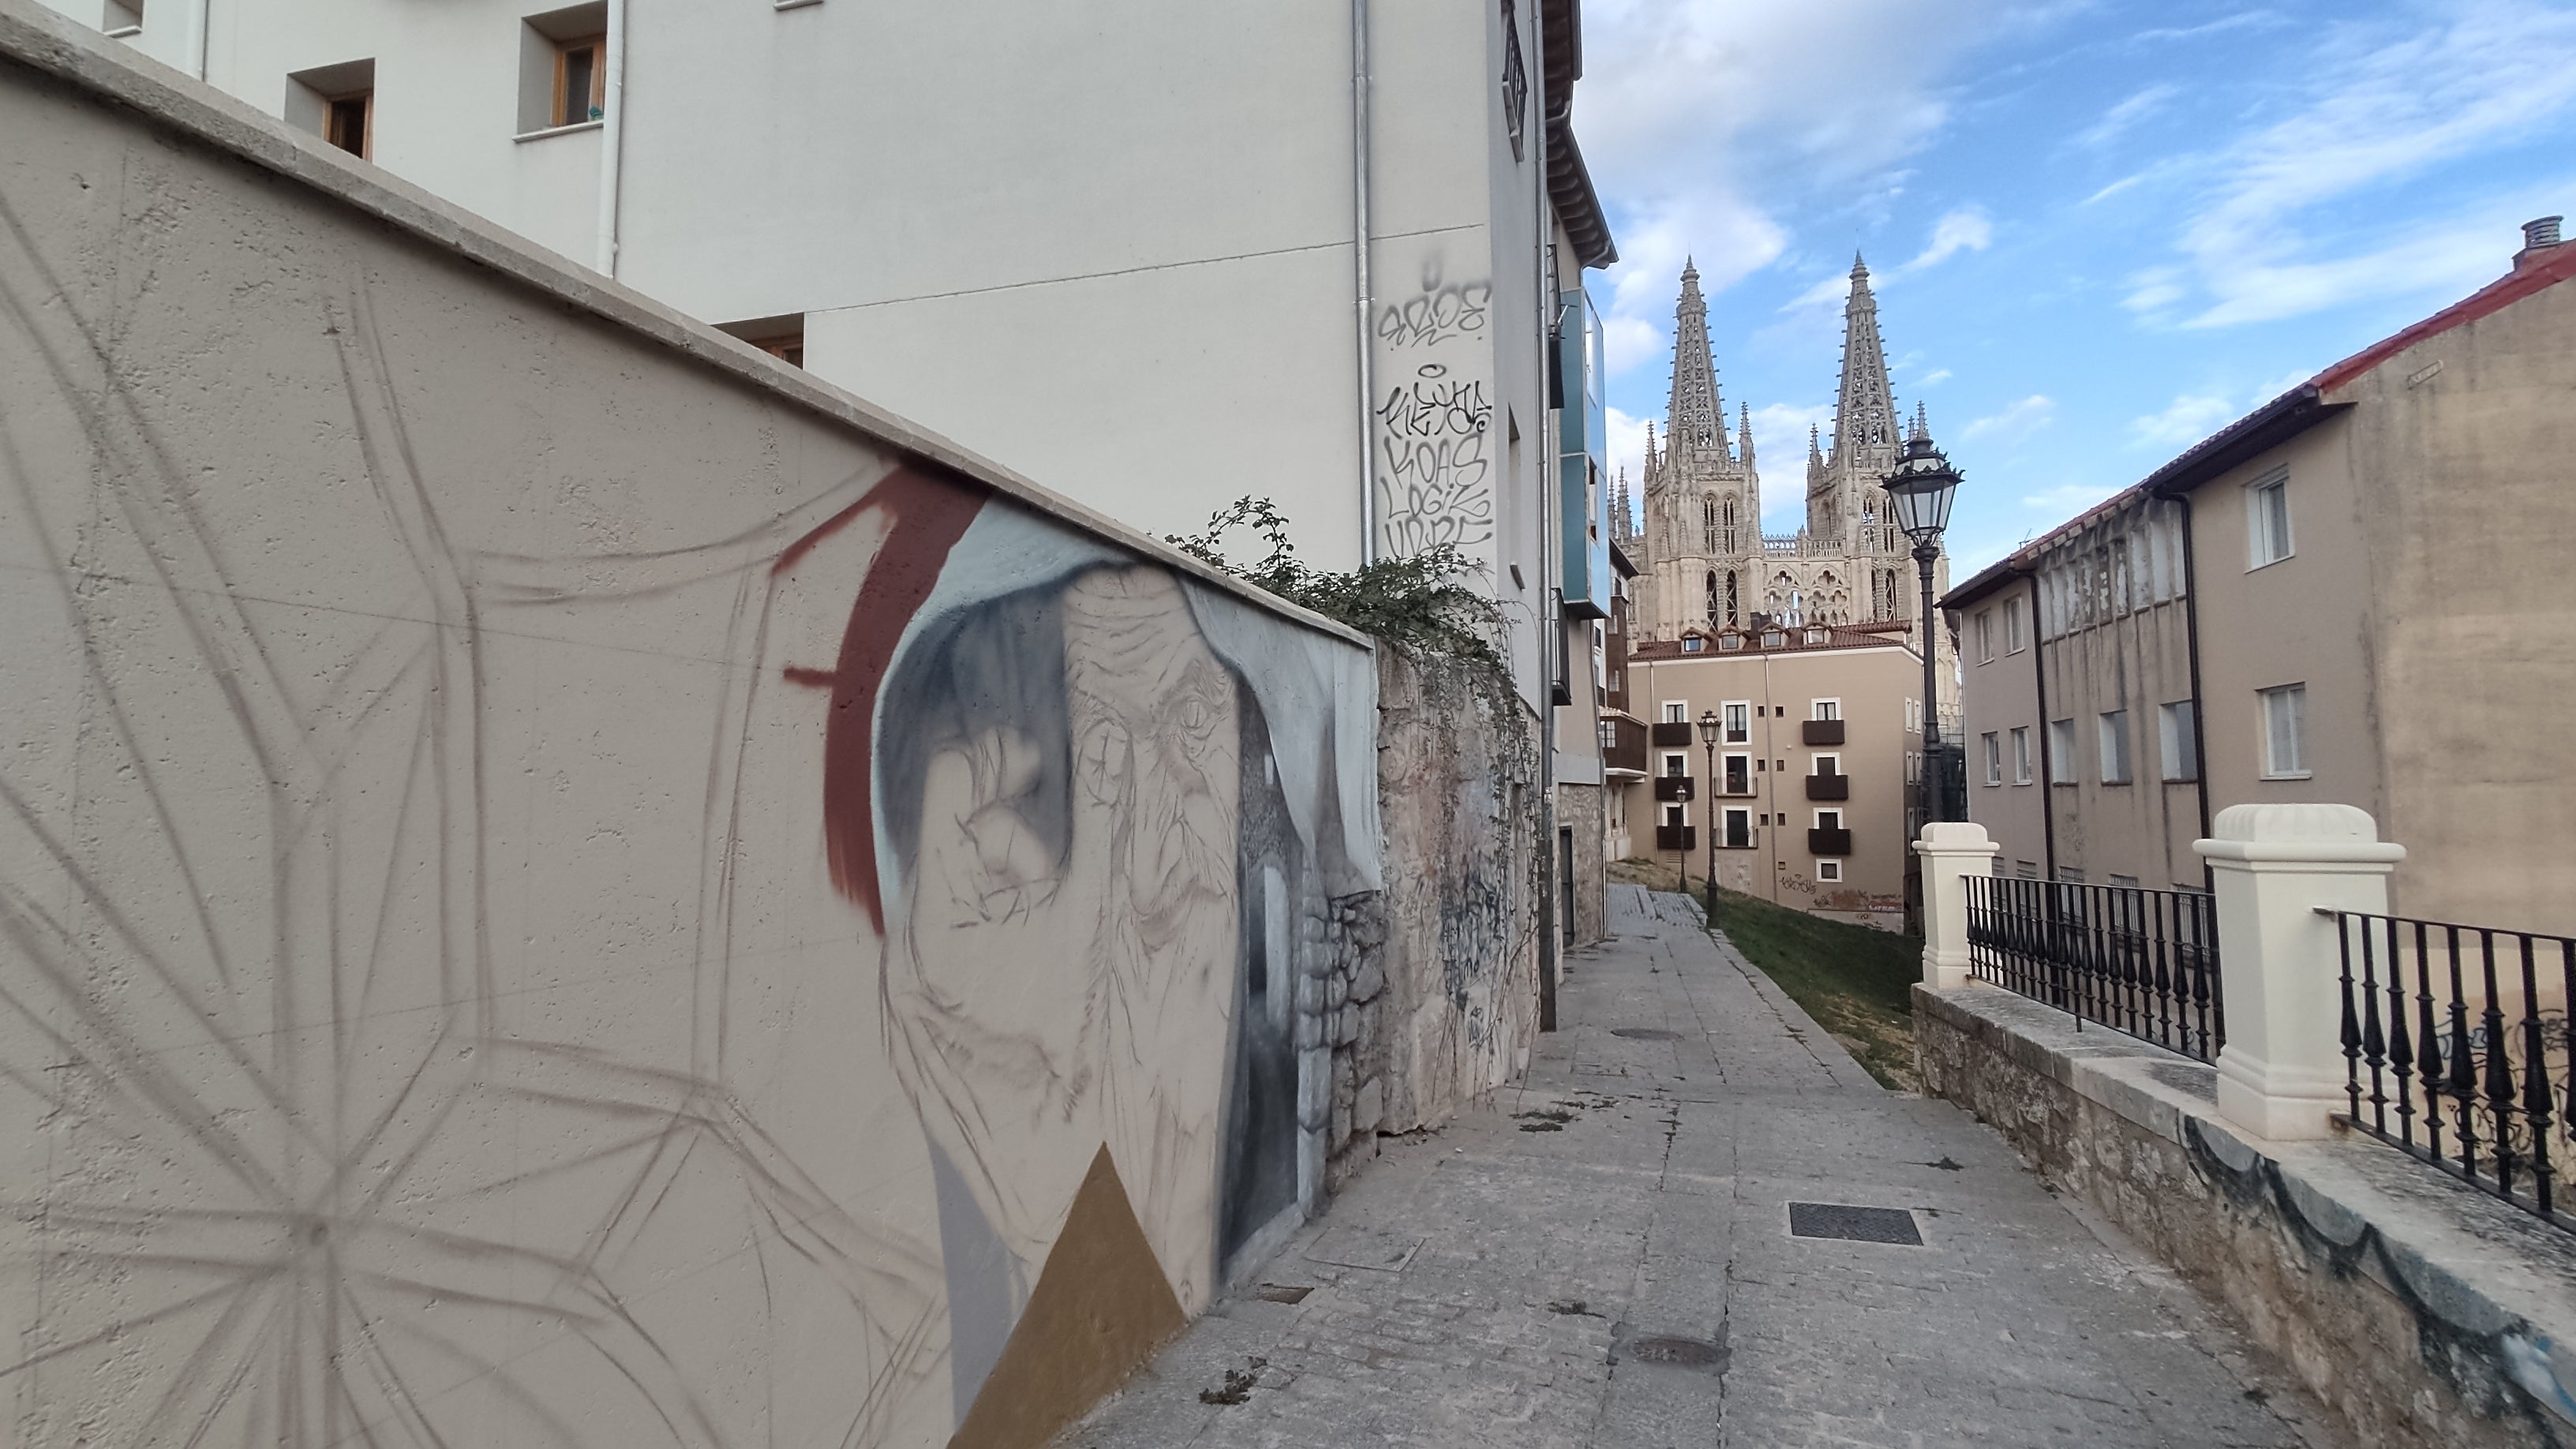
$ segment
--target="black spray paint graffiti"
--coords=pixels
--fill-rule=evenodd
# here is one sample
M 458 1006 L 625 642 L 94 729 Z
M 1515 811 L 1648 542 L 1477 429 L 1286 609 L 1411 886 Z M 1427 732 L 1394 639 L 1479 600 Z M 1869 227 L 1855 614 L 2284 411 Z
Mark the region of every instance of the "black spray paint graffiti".
M 1412 382 L 1391 388 L 1378 408 L 1378 480 L 1389 549 L 1402 556 L 1446 543 L 1464 547 L 1492 537 L 1493 517 L 1488 450 L 1492 408 L 1487 386 L 1481 379 L 1452 379 L 1440 364 L 1422 364 Z
M 1484 330 L 1491 293 L 1489 282 L 1441 284 L 1436 260 L 1427 267 L 1422 290 L 1416 295 L 1388 305 L 1380 312 L 1375 332 L 1378 341 L 1392 347 L 1432 346 L 1445 341 L 1477 335 Z

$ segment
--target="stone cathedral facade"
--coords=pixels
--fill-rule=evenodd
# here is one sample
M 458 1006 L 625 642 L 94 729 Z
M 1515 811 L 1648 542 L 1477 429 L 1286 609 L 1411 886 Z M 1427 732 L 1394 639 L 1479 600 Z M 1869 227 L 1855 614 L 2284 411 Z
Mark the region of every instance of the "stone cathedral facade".
M 1638 567 L 1636 637 L 1660 641 L 1775 625 L 1917 624 L 1919 581 L 1909 542 L 1886 521 L 1882 483 L 1901 453 L 1906 433 L 1892 394 L 1868 271 L 1856 256 L 1846 308 L 1846 333 L 1830 451 L 1811 430 L 1805 477 L 1806 523 L 1792 535 L 1765 535 L 1749 408 L 1743 408 L 1730 441 L 1695 266 L 1682 272 L 1668 415 L 1660 447 L 1650 427 L 1641 523 L 1622 480 L 1612 510 L 1623 548 Z M 1936 563 L 1935 594 L 1947 588 L 1947 555 Z

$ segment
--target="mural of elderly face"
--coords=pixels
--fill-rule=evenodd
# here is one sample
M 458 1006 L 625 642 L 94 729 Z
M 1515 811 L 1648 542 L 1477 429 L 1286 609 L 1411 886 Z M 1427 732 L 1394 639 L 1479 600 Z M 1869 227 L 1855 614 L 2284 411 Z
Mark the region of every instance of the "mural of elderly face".
M 1000 1357 L 1093 1162 L 1103 1149 L 1177 1302 L 1195 1309 L 1212 1290 L 1231 1028 L 1238 986 L 1238 870 L 1244 691 L 1200 634 L 1180 585 L 1155 567 L 1094 567 L 1069 579 L 969 605 L 925 627 L 889 677 L 877 749 L 888 837 L 885 991 L 891 1044 L 934 1151 L 951 1307 L 954 1388 L 961 1417 Z

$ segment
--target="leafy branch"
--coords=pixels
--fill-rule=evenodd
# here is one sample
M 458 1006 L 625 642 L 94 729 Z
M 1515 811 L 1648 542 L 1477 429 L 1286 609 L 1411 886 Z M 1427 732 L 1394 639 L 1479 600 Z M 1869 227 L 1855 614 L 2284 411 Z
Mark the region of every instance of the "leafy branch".
M 1166 541 L 1185 553 L 1275 595 L 1361 631 L 1420 653 L 1475 665 L 1502 679 L 1510 672 L 1496 642 L 1502 637 L 1503 619 L 1495 601 L 1463 581 L 1485 570 L 1447 542 L 1401 558 L 1379 558 L 1349 573 L 1315 569 L 1297 559 L 1286 519 L 1270 501 L 1247 496 L 1212 514 L 1205 530 L 1190 536 L 1166 535 Z M 1227 544 L 1247 531 L 1263 553 L 1256 563 L 1239 564 L 1226 552 Z

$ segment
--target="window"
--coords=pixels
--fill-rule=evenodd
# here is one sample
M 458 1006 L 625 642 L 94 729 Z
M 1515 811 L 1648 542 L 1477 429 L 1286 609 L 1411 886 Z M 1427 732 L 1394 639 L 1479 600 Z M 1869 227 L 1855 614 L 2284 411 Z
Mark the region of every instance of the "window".
M 1782 647 L 1785 643 L 1785 635 L 1783 631 L 1773 630 L 1764 632 L 1761 636 L 1761 645 L 1765 648 L 1775 648 Z
M 321 137 L 333 146 L 363 158 L 372 158 L 372 102 L 375 76 L 372 58 L 311 69 L 289 75 L 285 109 L 288 122 Z
M 1722 705 L 1723 738 L 1726 743 L 1746 743 L 1749 738 L 1749 702 L 1729 702 Z
M 1843 829 L 1843 812 L 1838 809 L 1820 809 L 1814 812 L 1815 828 L 1819 830 L 1835 831 Z
M 2003 606 L 2005 625 L 2005 645 L 2007 653 L 2018 653 L 2025 647 L 2023 601 L 2019 598 L 2012 598 L 2005 601 Z
M 1816 721 L 1833 721 L 1841 719 L 1838 699 L 1820 699 L 1812 701 L 1812 719 Z
M 1616 725 L 1614 720 L 1603 719 L 1598 722 L 1598 738 L 1601 749 L 1606 753 L 1616 749 Z
M 106 0 L 101 27 L 108 36 L 120 38 L 140 33 L 143 27 L 145 0 Z
M 609 56 L 606 47 L 607 7 L 603 0 L 530 16 L 522 27 L 517 129 L 521 135 L 541 135 L 566 128 L 592 125 L 604 120 Z
M 720 325 L 719 329 L 799 369 L 804 366 L 805 348 L 804 314 L 798 313 Z
M 2102 782 L 2107 783 L 2129 783 L 2132 777 L 2127 712 L 2123 710 L 2102 712 L 2099 718 L 2099 756 Z
M 2117 873 L 2111 873 L 2108 877 L 2108 882 L 2112 887 L 2119 888 L 2134 889 L 2138 887 L 2140 883 L 2139 878 L 2133 875 L 2128 875 Z
M 1820 859 L 1817 863 L 1817 878 L 1820 882 L 1839 883 L 1842 879 L 1842 862 L 1837 859 Z
M 2041 877 L 2037 862 L 2029 860 L 2016 860 L 2014 873 L 2016 878 L 2026 880 L 2037 880 Z
M 1839 757 L 1838 753 L 1820 752 L 1811 757 L 1811 775 L 1830 778 L 1839 776 Z
M 1695 635 L 1683 639 L 1683 653 L 1697 653 L 1703 651 L 1705 643 L 1704 639 Z
M 2304 683 L 2266 689 L 2259 692 L 2265 747 L 2264 779 L 2297 779 L 2311 776 L 2304 753 Z
M 1668 778 L 1677 778 L 1687 775 L 1687 757 L 1685 752 L 1673 752 L 1663 755 L 1663 775 Z
M 2048 745 L 2050 778 L 2053 784 L 2073 784 L 2075 780 L 2075 723 L 2071 718 L 2049 723 Z
M 2010 732 L 2013 774 L 2013 782 L 2017 785 L 2027 785 L 2033 782 L 2033 767 L 2030 732 L 2029 727 L 2014 727 Z
M 1511 0 L 1502 0 L 1501 9 L 1505 43 L 1501 88 L 1507 136 L 1516 162 L 1524 158 L 1525 114 L 1528 108 L 1528 79 L 1520 42 L 1516 12 Z
M 1663 824 L 1668 827 L 1677 828 L 1684 827 L 1687 823 L 1684 806 L 1677 804 L 1667 804 L 1663 810 Z
M 2249 534 L 2249 569 L 2262 567 L 2292 556 L 2292 543 L 2286 495 L 2287 472 L 2276 472 L 2247 486 L 2246 499 Z
M 1985 784 L 1989 786 L 2000 786 L 2003 782 L 2003 755 L 2001 738 L 1998 732 L 1984 732 L 1981 737 L 1985 767 Z
M 1744 795 L 1753 793 L 1751 760 L 1749 756 L 1741 754 L 1729 754 L 1721 757 L 1723 792 L 1732 795 Z
M 2195 707 L 2191 700 L 2163 704 L 2159 708 L 2159 730 L 2162 776 L 2165 781 L 2190 781 L 2198 778 L 2198 755 Z
M 1748 849 L 1753 846 L 1752 813 L 1744 808 L 1728 808 L 1721 813 L 1723 837 L 1719 843 L 1724 849 Z
M 1804 642 L 1809 645 L 1820 645 L 1828 642 L 1828 632 L 1822 628 L 1810 628 L 1805 631 Z
M 1668 724 L 1688 723 L 1687 701 L 1667 701 L 1662 703 L 1662 722 Z
M 1975 621 L 1975 631 L 1980 663 L 1989 662 L 1995 657 L 1993 622 L 1993 610 L 1978 612 Z

